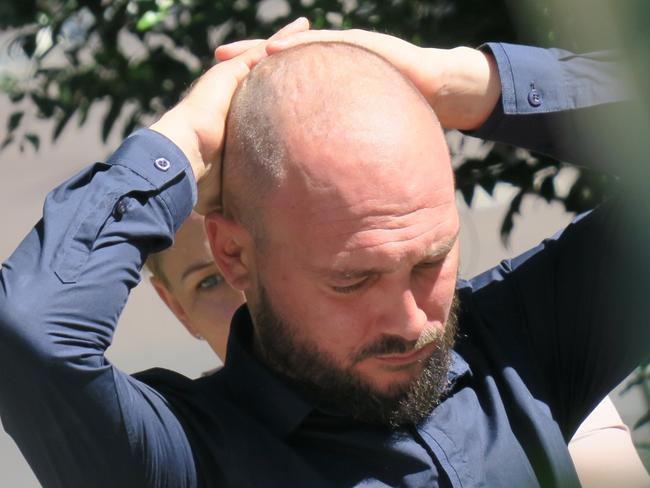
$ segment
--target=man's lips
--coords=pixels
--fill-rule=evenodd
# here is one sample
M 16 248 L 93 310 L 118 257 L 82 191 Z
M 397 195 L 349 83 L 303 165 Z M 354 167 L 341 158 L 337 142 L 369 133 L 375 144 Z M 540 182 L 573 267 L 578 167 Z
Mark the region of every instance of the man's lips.
M 428 344 L 427 346 L 404 353 L 398 353 L 378 355 L 373 356 L 373 358 L 387 364 L 394 365 L 404 365 L 420 361 L 428 356 L 434 344 Z

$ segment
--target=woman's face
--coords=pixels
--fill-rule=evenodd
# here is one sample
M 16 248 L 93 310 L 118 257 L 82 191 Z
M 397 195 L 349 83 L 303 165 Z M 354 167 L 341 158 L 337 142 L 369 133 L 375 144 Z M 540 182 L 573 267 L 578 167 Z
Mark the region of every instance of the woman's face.
M 152 277 L 152 283 L 161 298 L 192 335 L 205 339 L 222 360 L 225 360 L 226 347 L 231 319 L 235 311 L 245 301 L 242 293 L 230 287 L 223 278 L 213 259 L 204 229 L 203 218 L 193 212 L 176 234 L 174 245 L 160 255 L 159 268 L 162 275 Z

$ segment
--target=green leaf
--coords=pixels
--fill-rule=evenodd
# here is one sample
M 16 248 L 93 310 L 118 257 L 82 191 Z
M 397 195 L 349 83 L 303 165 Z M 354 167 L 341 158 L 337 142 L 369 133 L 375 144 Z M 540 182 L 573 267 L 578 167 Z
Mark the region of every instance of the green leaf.
M 8 121 L 7 128 L 10 133 L 14 131 L 19 125 L 24 115 L 24 112 L 20 111 L 19 112 L 15 112 L 11 114 Z
M 637 429 L 645 424 L 649 423 L 650 421 L 650 412 L 647 412 L 634 424 L 633 429 Z
M 548 175 L 543 181 L 540 187 L 539 194 L 546 200 L 549 204 L 555 197 L 554 179 L 555 175 Z
M 136 25 L 137 30 L 142 31 L 148 30 L 152 28 L 162 21 L 166 17 L 165 13 L 161 12 L 155 12 L 150 10 L 144 13 L 138 21 Z
M 136 110 L 131 116 L 123 128 L 122 133 L 122 138 L 124 139 L 130 135 L 138 124 L 141 114 L 139 110 Z
M 526 190 L 522 189 L 518 193 L 512 200 L 503 221 L 500 231 L 501 239 L 504 247 L 509 247 L 509 240 L 510 234 L 514 226 L 514 215 L 519 213 L 522 201 L 527 192 Z
M 634 372 L 630 380 L 626 383 L 622 389 L 619 394 L 624 395 L 633 388 L 642 385 L 648 381 L 650 381 L 650 375 L 644 365 L 640 365 Z
M 7 136 L 4 140 L 1 146 L 0 145 L 0 150 L 3 150 L 8 146 L 14 141 L 14 137 L 12 136 Z
M 460 190 L 464 200 L 469 208 L 470 206 L 471 208 L 475 187 L 475 185 L 471 184 L 470 185 L 466 185 L 458 189 Z
M 37 135 L 32 133 L 27 133 L 29 134 L 25 134 L 24 138 L 31 144 L 35 151 L 38 151 L 40 146 L 40 139 Z
M 495 187 L 497 182 L 498 181 L 494 178 L 488 175 L 484 176 L 479 182 L 479 185 L 491 196 L 493 196 Z
M 16 93 L 11 93 L 9 94 L 9 98 L 12 103 L 17 103 L 21 101 L 24 98 L 25 94 L 24 92 L 14 92 Z
M 36 49 L 36 34 L 29 34 L 22 37 L 21 41 L 21 45 L 25 55 L 29 58 L 33 57 L 34 53 Z
M 83 100 L 79 108 L 78 127 L 80 127 L 86 122 L 90 107 L 91 107 L 91 103 L 87 100 Z
M 54 129 L 52 139 L 54 142 L 58 139 L 68 122 L 74 113 L 76 108 L 69 108 L 64 111 L 62 116 L 59 119 Z
M 39 116 L 43 118 L 49 118 L 53 116 L 56 104 L 50 99 L 36 94 L 32 94 L 31 99 L 35 103 L 39 110 Z
M 104 118 L 102 125 L 102 131 L 101 133 L 103 142 L 106 142 L 114 124 L 121 111 L 123 103 L 123 100 L 114 100 L 109 110 Z

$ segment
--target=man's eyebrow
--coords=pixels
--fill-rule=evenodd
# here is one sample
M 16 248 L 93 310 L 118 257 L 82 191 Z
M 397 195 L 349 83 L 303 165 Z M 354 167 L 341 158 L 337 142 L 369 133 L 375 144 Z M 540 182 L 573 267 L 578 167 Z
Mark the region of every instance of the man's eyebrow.
M 321 273 L 329 277 L 337 279 L 346 280 L 366 277 L 369 276 L 382 274 L 387 272 L 390 270 L 379 268 L 368 268 L 364 269 L 337 270 L 333 270 Z
M 215 261 L 209 260 L 207 261 L 202 261 L 194 263 L 187 267 L 183 272 L 180 279 L 183 281 L 190 275 L 195 272 L 200 271 L 213 265 Z
M 350 279 L 361 278 L 374 275 L 378 275 L 390 272 L 390 269 L 374 267 L 375 268 L 352 269 L 330 270 L 318 270 L 319 274 L 332 278 L 345 280 Z M 421 258 L 421 260 L 434 259 L 447 255 L 452 249 L 458 239 L 459 231 L 457 231 L 452 237 L 445 241 L 434 243 L 431 247 Z
M 454 236 L 445 241 L 440 242 L 436 243 L 427 251 L 426 256 L 429 257 L 436 257 L 448 254 L 451 251 L 457 240 L 459 235 L 459 230 L 454 235 Z

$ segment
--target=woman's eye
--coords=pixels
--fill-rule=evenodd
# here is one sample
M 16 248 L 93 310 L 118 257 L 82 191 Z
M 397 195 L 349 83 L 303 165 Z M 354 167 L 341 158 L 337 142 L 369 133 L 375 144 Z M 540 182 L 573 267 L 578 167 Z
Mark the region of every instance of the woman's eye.
M 209 290 L 218 286 L 224 281 L 223 277 L 217 274 L 212 275 L 208 276 L 202 280 L 197 284 L 197 290 L 202 291 Z

